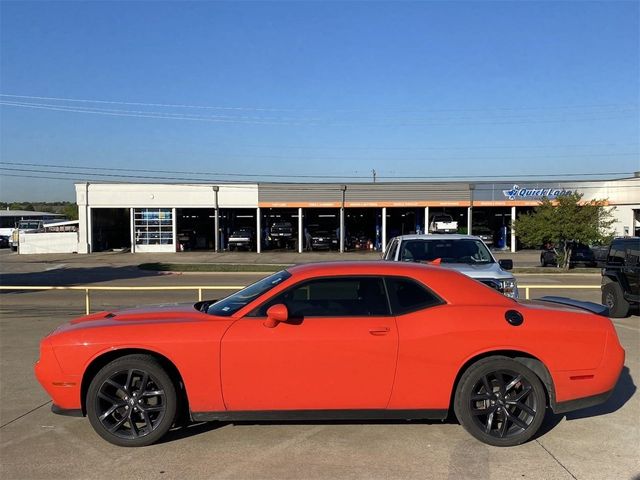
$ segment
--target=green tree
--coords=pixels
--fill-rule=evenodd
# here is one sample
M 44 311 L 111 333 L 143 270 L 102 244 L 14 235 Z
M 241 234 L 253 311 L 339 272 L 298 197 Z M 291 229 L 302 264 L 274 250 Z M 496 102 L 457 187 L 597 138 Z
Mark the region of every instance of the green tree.
M 515 233 L 525 247 L 536 248 L 548 242 L 553 243 L 558 250 L 558 266 L 568 270 L 571 254 L 572 242 L 577 242 L 585 244 L 604 243 L 612 236 L 610 229 L 614 221 L 612 213 L 613 208 L 607 206 L 606 200 L 592 200 L 588 202 L 582 202 L 582 194 L 574 193 L 561 196 L 552 201 L 546 198 L 531 212 L 517 218 L 513 226 Z
M 78 218 L 78 208 L 77 204 L 73 203 L 67 203 L 63 208 L 61 212 L 62 213 L 69 219 L 67 220 L 77 220 Z

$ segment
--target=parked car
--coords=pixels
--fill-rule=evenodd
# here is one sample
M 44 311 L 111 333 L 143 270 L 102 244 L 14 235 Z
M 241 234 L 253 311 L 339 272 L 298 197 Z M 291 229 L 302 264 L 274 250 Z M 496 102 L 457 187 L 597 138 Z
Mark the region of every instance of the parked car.
M 348 242 L 348 248 L 352 250 L 373 250 L 373 242 L 367 234 L 363 232 L 358 232 L 358 233 L 349 237 Z
M 46 222 L 42 220 L 21 220 L 13 231 L 9 240 L 9 246 L 13 251 L 17 251 L 19 246 L 20 236 L 21 233 L 36 233 L 44 231 L 44 226 Z
M 571 254 L 569 266 L 573 267 L 581 265 L 585 267 L 596 267 L 597 265 L 594 253 L 589 246 L 579 243 L 572 243 L 571 250 Z M 551 244 L 547 244 L 543 249 L 540 256 L 540 264 L 542 267 L 551 266 L 557 266 L 558 253 L 555 247 Z
M 0 248 L 8 248 L 9 246 L 9 241 L 10 237 L 6 235 L 0 235 Z
M 561 298 L 519 303 L 453 270 L 424 265 L 379 261 L 375 262 L 334 262 L 300 265 L 275 273 L 220 301 L 120 311 L 104 311 L 72 320 L 43 338 L 34 372 L 51 399 L 53 412 L 87 417 L 95 431 L 109 442 L 123 446 L 144 446 L 158 441 L 170 430 L 179 412 L 195 421 L 228 421 L 348 419 L 445 419 L 452 409 L 462 426 L 479 441 L 498 446 L 518 445 L 532 438 L 541 426 L 548 406 L 556 414 L 603 403 L 614 390 L 626 356 L 604 306 Z
M 487 285 L 505 295 L 514 298 L 518 297 L 517 283 L 515 277 L 509 272 L 513 267 L 513 260 L 506 259 L 497 261 L 480 238 L 467 235 L 449 234 L 451 235 L 409 235 L 399 236 L 392 239 L 383 255 L 383 259 L 391 261 L 428 263 L 437 261 L 442 267 L 458 271 Z
M 255 240 L 255 229 L 247 227 L 243 227 L 233 231 L 228 240 L 228 247 L 230 251 L 236 250 L 243 249 L 251 250 L 255 248 L 256 241 Z
M 283 221 L 273 223 L 270 228 L 269 231 L 268 241 L 277 248 L 292 248 L 295 244 L 296 240 L 294 236 L 293 226 L 291 222 Z
M 602 296 L 602 301 L 609 309 L 611 317 L 618 318 L 626 317 L 631 307 L 640 305 L 640 237 L 615 238 L 610 245 L 605 266 L 602 270 L 602 282 L 601 286 Z
M 488 247 L 492 247 L 494 243 L 494 233 L 489 227 L 483 226 L 474 226 L 472 230 L 473 230 L 473 235 L 481 239 Z
M 321 250 L 326 249 L 326 250 L 335 249 L 339 249 L 339 242 L 336 233 L 325 230 L 317 230 L 311 234 L 311 245 L 313 249 L 317 250 Z
M 457 221 L 453 220 L 452 216 L 448 214 L 436 214 L 431 216 L 428 228 L 429 233 L 453 233 L 457 232 L 458 226 Z

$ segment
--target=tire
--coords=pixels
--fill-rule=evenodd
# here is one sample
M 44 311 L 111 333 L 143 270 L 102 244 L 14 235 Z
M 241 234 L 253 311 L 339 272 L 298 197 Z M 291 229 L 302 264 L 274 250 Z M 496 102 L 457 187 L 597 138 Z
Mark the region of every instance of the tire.
M 541 267 L 546 267 L 547 265 L 544 254 L 540 256 L 540 261 Z
M 177 407 L 177 397 L 174 383 L 164 369 L 151 355 L 127 355 L 111 362 L 102 368 L 92 380 L 89 386 L 86 399 L 87 415 L 94 430 L 104 439 L 113 444 L 120 446 L 137 447 L 146 446 L 154 443 L 164 436 L 174 423 Z
M 629 302 L 624 299 L 622 287 L 616 282 L 611 282 L 606 284 L 602 288 L 602 303 L 609 308 L 609 316 L 615 318 L 624 318 L 628 315 L 630 308 Z
M 535 373 L 520 363 L 508 357 L 496 356 L 480 360 L 469 367 L 461 377 L 455 392 L 454 409 L 458 421 L 472 436 L 486 444 L 503 447 L 519 445 L 530 439 L 539 429 L 545 416 L 546 398 L 544 387 Z

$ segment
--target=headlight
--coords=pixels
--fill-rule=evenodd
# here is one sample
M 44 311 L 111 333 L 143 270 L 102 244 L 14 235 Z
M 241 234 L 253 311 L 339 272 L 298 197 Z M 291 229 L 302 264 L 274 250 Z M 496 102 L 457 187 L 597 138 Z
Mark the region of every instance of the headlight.
M 502 280 L 501 282 L 503 294 L 508 297 L 516 299 L 518 298 L 518 294 L 517 281 L 514 279 L 510 279 L 506 280 Z

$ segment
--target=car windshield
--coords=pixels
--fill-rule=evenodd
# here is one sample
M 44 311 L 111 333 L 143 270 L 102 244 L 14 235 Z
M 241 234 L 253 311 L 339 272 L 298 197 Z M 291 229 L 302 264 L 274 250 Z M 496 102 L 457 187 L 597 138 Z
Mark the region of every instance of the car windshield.
M 429 262 L 438 259 L 443 263 L 487 264 L 494 263 L 492 256 L 482 241 L 475 239 L 427 239 L 423 240 L 411 240 L 403 241 L 401 245 L 401 253 L 400 257 L 401 261 L 424 262 Z
M 260 296 L 292 276 L 288 271 L 284 270 L 262 279 L 255 283 L 209 306 L 207 310 L 208 314 L 219 316 L 230 316 Z

